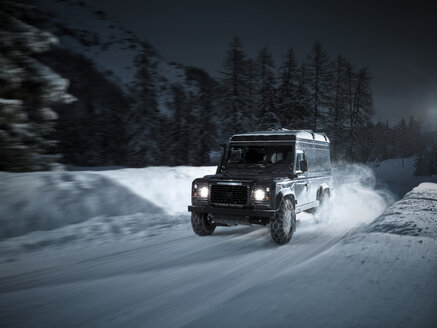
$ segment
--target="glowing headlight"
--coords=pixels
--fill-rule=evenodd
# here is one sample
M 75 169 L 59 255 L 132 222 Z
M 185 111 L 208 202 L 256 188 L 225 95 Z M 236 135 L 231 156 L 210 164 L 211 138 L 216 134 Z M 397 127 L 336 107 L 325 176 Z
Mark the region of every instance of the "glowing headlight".
M 208 196 L 208 187 L 204 186 L 203 188 L 202 186 L 199 190 L 199 193 L 200 197 L 205 198 L 209 197 Z
M 264 200 L 266 195 L 265 191 L 261 189 L 257 189 L 254 194 L 254 196 L 255 200 L 260 201 Z

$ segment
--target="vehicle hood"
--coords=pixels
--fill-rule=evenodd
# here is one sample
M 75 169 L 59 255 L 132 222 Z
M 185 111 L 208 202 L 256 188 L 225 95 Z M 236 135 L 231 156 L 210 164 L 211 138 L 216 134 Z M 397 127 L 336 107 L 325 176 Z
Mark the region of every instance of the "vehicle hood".
M 203 177 L 209 181 L 243 181 L 241 180 L 255 182 L 264 181 L 268 181 L 281 180 L 285 178 L 289 178 L 286 173 L 270 172 L 248 171 L 244 171 L 240 170 L 237 172 L 230 171 L 207 176 Z

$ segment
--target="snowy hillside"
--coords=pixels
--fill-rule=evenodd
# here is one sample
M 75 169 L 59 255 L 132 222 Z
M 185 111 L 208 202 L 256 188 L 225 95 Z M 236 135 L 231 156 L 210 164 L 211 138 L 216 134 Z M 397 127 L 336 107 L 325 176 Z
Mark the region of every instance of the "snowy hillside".
M 94 59 L 100 68 L 107 73 L 112 72 L 116 78 L 128 85 L 134 78 L 135 70 L 133 62 L 134 58 L 140 52 L 140 41 L 132 32 L 127 30 L 116 21 L 106 16 L 104 12 L 93 6 L 91 2 L 68 0 L 64 1 L 44 0 L 39 0 L 35 2 L 36 8 L 41 11 L 46 21 L 45 23 L 48 29 L 54 33 L 60 40 L 62 46 L 84 54 L 88 57 Z
M 68 0 L 37 0 L 35 4 L 44 28 L 50 31 L 59 38 L 61 47 L 81 54 L 95 62 L 99 70 L 107 77 L 116 83 L 126 91 L 133 85 L 138 68 L 135 59 L 142 51 L 142 40 L 131 31 L 127 29 L 115 19 L 108 16 L 90 1 Z M 186 68 L 182 65 L 168 62 L 158 51 L 153 59 L 157 74 L 155 88 L 158 95 L 158 107 L 163 114 L 170 116 L 171 112 L 167 103 L 171 99 L 170 84 L 177 83 L 185 87 L 187 92 L 197 90 L 195 85 L 186 81 Z
M 72 326 L 106 327 L 112 326 L 191 327 L 289 327 L 292 321 L 294 327 L 376 327 L 433 327 L 436 321 L 437 219 L 437 185 L 430 183 L 421 184 L 384 212 L 390 201 L 389 195 L 375 188 L 372 171 L 365 167 L 352 165 L 334 170 L 338 183 L 329 224 L 316 224 L 311 214 L 299 214 L 297 230 L 290 244 L 280 247 L 273 243 L 265 227 L 250 227 L 218 228 L 214 236 L 198 237 L 191 231 L 189 214 L 185 212 L 192 178 L 214 172 L 214 167 L 157 167 L 103 171 L 54 172 L 14 174 L 2 173 L 0 193 L 0 230 L 3 238 L 0 242 L 0 322 L 6 327 L 58 327 L 66 322 Z

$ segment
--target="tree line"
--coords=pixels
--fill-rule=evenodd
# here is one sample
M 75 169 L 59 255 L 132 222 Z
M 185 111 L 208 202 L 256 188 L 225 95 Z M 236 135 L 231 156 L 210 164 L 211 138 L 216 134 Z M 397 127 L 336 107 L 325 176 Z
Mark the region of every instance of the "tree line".
M 291 47 L 276 66 L 268 47 L 261 48 L 254 59 L 248 56 L 239 38 L 234 38 L 224 54 L 223 67 L 215 78 L 199 68 L 173 64 L 173 68 L 183 72 L 183 77 L 176 80 L 166 79 L 161 72 L 162 59 L 154 47 L 147 42 L 140 43 L 141 50 L 135 59 L 136 73 L 134 82 L 126 88 L 100 72 L 92 60 L 70 50 L 58 47 L 42 54 L 35 54 L 47 49 L 54 37 L 27 24 L 17 29 L 14 17 L 21 17 L 21 10 L 10 11 L 1 22 L 10 33 L 2 34 L 2 49 L 10 69 L 1 76 L 3 85 L 0 106 L 0 141 L 2 148 L 1 170 L 31 170 L 49 168 L 55 162 L 81 166 L 98 166 L 115 165 L 137 167 L 152 165 L 212 165 L 211 154 L 234 133 L 271 129 L 309 129 L 326 132 L 331 139 L 333 159 L 367 162 L 399 157 L 409 157 L 418 153 L 418 167 L 429 167 L 422 172 L 430 172 L 434 166 L 422 158 L 427 158 L 419 122 L 411 118 L 392 127 L 387 123 L 372 123 L 374 113 L 371 86 L 371 75 L 367 67 L 357 67 L 341 55 L 331 58 L 319 43 L 315 43 L 306 57 L 299 62 Z M 32 38 L 27 39 L 29 29 L 40 36 L 41 47 L 31 47 Z M 16 44 L 3 42 L 15 37 L 20 40 L 22 52 L 17 58 Z M 52 69 L 70 81 L 69 92 L 77 99 L 69 104 L 73 98 L 66 94 L 67 82 L 51 70 Z M 36 63 L 42 74 L 33 75 Z M 33 84 L 28 83 L 24 77 L 31 79 Z

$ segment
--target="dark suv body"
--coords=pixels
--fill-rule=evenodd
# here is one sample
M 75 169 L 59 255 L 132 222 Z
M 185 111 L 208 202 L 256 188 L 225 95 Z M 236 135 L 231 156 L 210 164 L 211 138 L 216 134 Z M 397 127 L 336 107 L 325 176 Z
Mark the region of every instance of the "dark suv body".
M 241 224 L 269 224 L 272 237 L 279 244 L 286 244 L 291 238 L 296 226 L 296 214 L 305 211 L 312 211 L 327 204 L 332 191 L 332 181 L 330 160 L 329 141 L 325 134 L 304 130 L 281 130 L 277 131 L 255 132 L 233 135 L 227 144 L 222 147 L 222 156 L 215 175 L 210 175 L 194 180 L 192 184 L 192 205 L 187 208 L 192 214 L 192 225 L 195 232 L 200 235 L 210 235 L 217 225 L 226 226 Z

